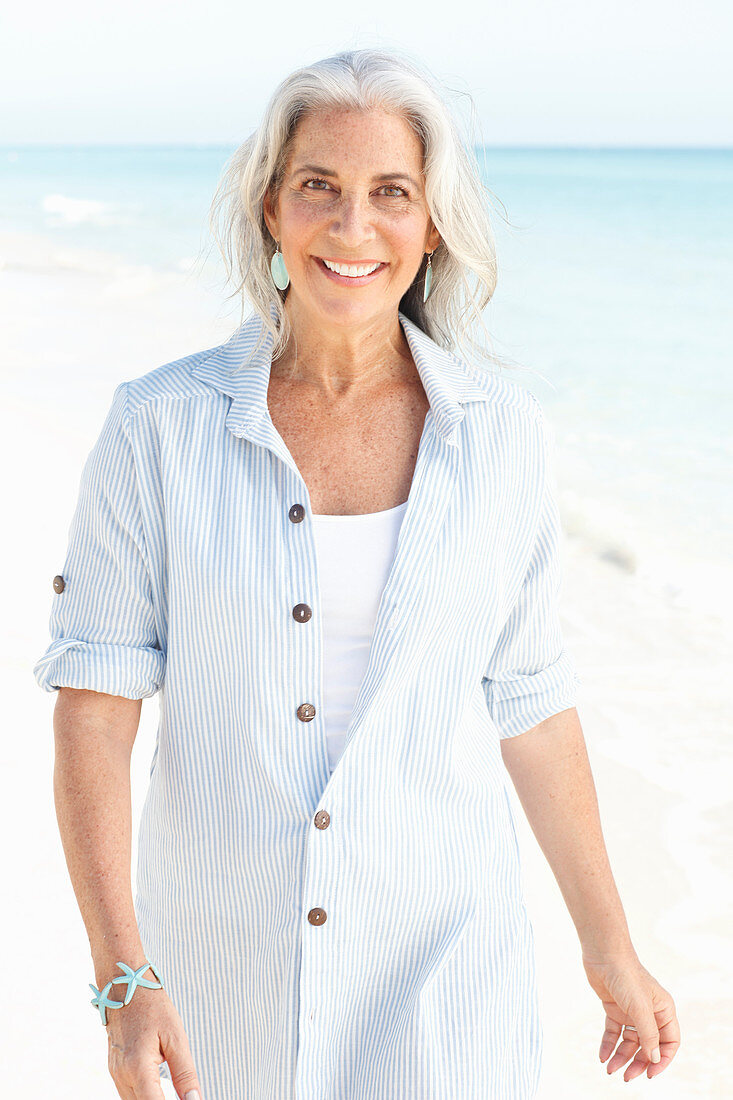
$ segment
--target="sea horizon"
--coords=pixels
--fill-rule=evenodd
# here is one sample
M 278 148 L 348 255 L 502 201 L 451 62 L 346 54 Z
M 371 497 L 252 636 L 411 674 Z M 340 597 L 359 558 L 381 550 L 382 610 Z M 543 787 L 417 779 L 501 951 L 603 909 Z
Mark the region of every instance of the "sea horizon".
M 732 395 L 729 304 L 733 278 L 733 149 L 727 147 L 482 145 L 476 152 L 492 197 L 499 268 L 498 290 L 484 316 L 497 356 L 516 364 L 508 373 L 534 392 L 547 410 L 555 436 L 559 496 L 565 531 L 598 557 L 644 579 L 666 599 L 712 614 L 727 615 L 733 554 L 733 450 L 727 424 Z M 207 215 L 221 169 L 237 145 L 224 143 L 33 143 L 0 144 L 1 234 L 28 234 L 48 243 L 45 261 L 58 279 L 72 279 L 76 268 L 108 275 L 119 269 L 146 271 L 148 279 L 173 273 L 189 277 L 199 263 L 207 280 L 224 274 L 207 229 Z M 0 256 L 4 271 L 23 265 L 22 256 Z

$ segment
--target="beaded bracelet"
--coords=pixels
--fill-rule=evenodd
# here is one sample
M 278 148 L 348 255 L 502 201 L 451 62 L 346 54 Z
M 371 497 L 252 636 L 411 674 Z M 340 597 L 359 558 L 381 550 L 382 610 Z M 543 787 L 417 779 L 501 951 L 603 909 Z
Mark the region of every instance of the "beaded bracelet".
M 157 969 L 146 959 L 145 964 L 136 970 L 122 962 L 117 962 L 117 966 L 124 971 L 124 976 L 119 976 L 110 980 L 101 992 L 91 982 L 89 985 L 95 995 L 90 1004 L 99 1009 L 103 1026 L 107 1026 L 106 1012 L 107 1008 L 119 1009 L 130 1002 L 137 986 L 149 988 L 165 988 L 161 977 Z M 127 984 L 127 991 L 124 1001 L 113 1001 L 109 999 L 109 993 L 113 984 L 122 984 Z M 141 976 L 150 968 L 158 981 L 153 982 Z

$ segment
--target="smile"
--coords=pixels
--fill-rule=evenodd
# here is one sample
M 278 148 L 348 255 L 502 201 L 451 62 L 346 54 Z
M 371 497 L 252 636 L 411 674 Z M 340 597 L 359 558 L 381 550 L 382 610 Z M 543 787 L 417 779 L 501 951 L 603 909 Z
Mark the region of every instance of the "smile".
M 388 264 L 379 262 L 356 264 L 345 264 L 316 257 L 316 262 L 326 276 L 341 283 L 362 284 L 373 280 Z

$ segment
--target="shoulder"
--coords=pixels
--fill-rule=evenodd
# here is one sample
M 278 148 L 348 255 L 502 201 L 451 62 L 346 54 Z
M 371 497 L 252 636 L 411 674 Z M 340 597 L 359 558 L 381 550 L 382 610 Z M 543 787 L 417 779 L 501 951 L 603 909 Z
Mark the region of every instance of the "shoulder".
M 465 375 L 470 376 L 472 383 L 465 391 L 465 410 L 464 441 L 473 461 L 484 461 L 486 455 L 506 468 L 515 482 L 540 485 L 553 452 L 554 434 L 541 401 L 523 384 L 498 372 L 470 364 L 464 365 Z
M 125 400 L 128 417 L 133 417 L 143 409 L 166 402 L 211 396 L 216 391 L 196 377 L 192 370 L 214 354 L 224 345 L 217 345 L 211 348 L 195 352 L 156 367 L 146 372 L 121 383 L 116 390 Z
M 518 421 L 526 420 L 536 423 L 542 423 L 544 416 L 543 408 L 536 395 L 519 382 L 500 372 L 476 366 L 461 359 L 461 364 L 469 383 L 467 394 L 469 403 L 475 407 L 477 415 L 512 416 Z

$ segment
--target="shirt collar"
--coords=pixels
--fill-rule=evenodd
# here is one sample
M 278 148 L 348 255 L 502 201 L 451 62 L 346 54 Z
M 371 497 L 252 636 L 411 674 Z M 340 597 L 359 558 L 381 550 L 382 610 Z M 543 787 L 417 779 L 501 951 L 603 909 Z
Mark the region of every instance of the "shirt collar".
M 201 381 L 234 398 L 227 416 L 226 426 L 235 434 L 243 435 L 251 424 L 265 415 L 272 356 L 273 336 L 268 332 L 263 332 L 264 326 L 260 315 L 255 311 L 235 332 L 229 339 L 191 367 L 192 373 Z M 455 354 L 441 347 L 399 310 L 398 315 L 433 414 L 438 432 L 450 442 L 454 442 L 455 431 L 466 412 L 462 405 L 468 401 L 489 399 L 489 374 L 483 379 Z M 273 319 L 276 311 L 271 307 Z

